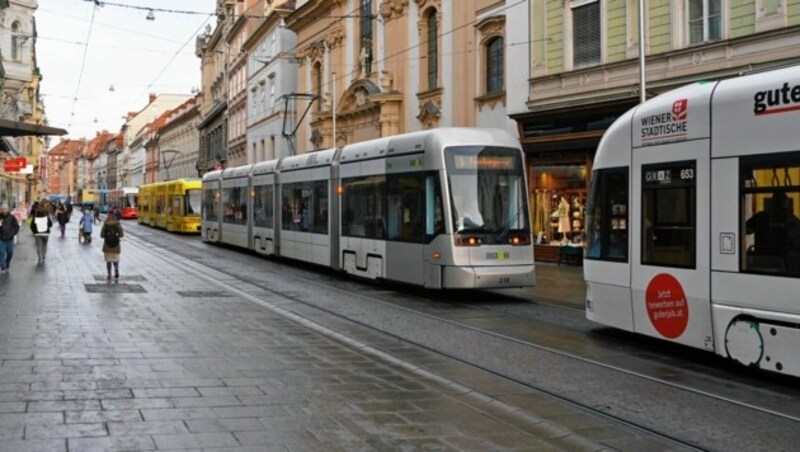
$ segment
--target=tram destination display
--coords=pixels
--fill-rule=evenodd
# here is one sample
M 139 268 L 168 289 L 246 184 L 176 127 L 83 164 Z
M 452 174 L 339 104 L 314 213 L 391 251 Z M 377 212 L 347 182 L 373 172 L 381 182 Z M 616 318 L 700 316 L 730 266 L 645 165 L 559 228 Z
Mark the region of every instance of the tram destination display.
M 662 187 L 683 186 L 694 183 L 696 173 L 694 162 L 681 162 L 683 163 L 668 165 L 649 165 L 643 167 L 643 185 L 647 187 Z

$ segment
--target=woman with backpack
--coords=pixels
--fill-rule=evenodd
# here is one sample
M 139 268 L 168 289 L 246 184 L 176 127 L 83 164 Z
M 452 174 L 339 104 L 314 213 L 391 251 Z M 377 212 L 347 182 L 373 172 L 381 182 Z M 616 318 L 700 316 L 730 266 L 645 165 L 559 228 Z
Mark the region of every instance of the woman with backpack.
M 32 216 L 32 220 L 30 224 L 31 230 L 35 237 L 35 241 L 39 265 L 45 262 L 50 230 L 52 226 L 52 222 L 50 218 L 50 209 L 46 199 L 43 198 L 37 206 L 33 209 Z
M 108 274 L 107 279 L 111 280 L 112 274 L 112 264 L 114 269 L 114 275 L 115 279 L 119 279 L 119 259 L 121 251 L 120 239 L 124 236 L 123 230 L 118 218 L 114 215 L 108 215 L 105 222 L 102 227 L 100 232 L 100 236 L 104 241 L 102 250 L 104 254 Z

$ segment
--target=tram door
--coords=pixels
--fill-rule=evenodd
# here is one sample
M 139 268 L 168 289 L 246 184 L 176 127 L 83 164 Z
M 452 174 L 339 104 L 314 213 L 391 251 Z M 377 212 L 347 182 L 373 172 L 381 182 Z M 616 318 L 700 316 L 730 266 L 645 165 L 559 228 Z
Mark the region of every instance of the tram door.
M 710 223 L 710 160 L 709 139 L 703 138 L 694 140 L 634 148 L 631 174 L 633 194 L 632 217 L 632 278 L 631 282 L 634 328 L 636 332 L 673 341 L 700 348 L 713 349 L 710 315 Z

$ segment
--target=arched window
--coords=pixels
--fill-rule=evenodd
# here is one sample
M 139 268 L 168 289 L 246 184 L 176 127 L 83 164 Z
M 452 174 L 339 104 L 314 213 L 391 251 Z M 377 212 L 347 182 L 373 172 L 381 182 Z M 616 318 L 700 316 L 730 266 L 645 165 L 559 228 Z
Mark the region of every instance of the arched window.
M 318 112 L 322 111 L 323 107 L 323 101 L 322 96 L 323 92 L 322 85 L 322 64 L 318 61 L 313 67 L 312 78 L 313 76 L 313 87 L 314 93 L 317 97 L 317 104 L 316 111 Z
M 432 9 L 428 14 L 426 22 L 427 28 L 427 69 L 428 89 L 431 90 L 438 87 L 438 23 L 436 15 L 436 11 Z
M 486 67 L 486 93 L 492 93 L 504 91 L 504 39 L 501 37 L 494 37 L 489 40 L 486 45 L 486 55 L 485 59 Z
M 21 60 L 22 52 L 21 50 L 22 38 L 20 35 L 21 31 L 21 27 L 19 23 L 15 21 L 12 25 L 11 29 L 12 31 L 11 57 L 12 60 L 17 61 Z

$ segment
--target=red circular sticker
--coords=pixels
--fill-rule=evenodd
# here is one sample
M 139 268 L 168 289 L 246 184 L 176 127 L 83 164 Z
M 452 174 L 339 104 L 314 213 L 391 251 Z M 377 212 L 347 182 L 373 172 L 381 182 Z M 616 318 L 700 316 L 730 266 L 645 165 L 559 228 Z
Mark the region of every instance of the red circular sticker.
M 648 285 L 646 292 L 646 304 L 649 318 L 652 324 L 659 333 L 668 338 L 674 339 L 682 335 L 687 326 L 689 314 L 687 300 L 683 289 L 678 280 L 671 275 L 662 273 L 654 277 Z

